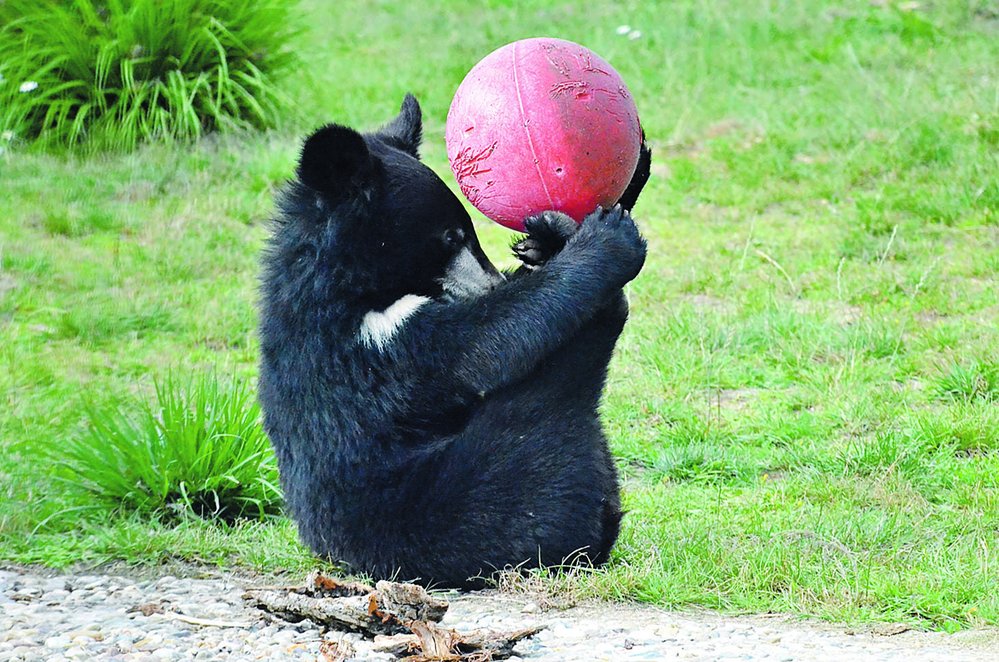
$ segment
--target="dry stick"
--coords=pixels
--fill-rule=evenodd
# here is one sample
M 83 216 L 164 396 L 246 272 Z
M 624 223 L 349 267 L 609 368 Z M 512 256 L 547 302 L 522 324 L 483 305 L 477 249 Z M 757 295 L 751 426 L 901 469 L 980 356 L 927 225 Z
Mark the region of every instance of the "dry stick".
M 249 627 L 253 624 L 246 622 L 238 622 L 209 619 L 205 619 L 189 616 L 175 612 L 166 612 L 162 615 L 166 617 L 193 625 L 226 628 L 244 628 Z
M 749 249 L 755 233 L 755 228 L 757 217 L 754 215 L 752 219 L 750 228 L 744 245 L 742 254 L 739 265 L 739 272 L 744 271 L 745 263 Z
M 891 234 L 884 250 L 878 261 L 878 266 L 883 265 L 890 251 L 896 237 L 898 226 L 897 224 L 893 226 Z
M 846 259 L 846 257 L 842 257 L 838 265 L 836 273 L 837 294 L 840 301 L 845 304 L 846 303 L 843 298 L 842 282 L 841 278 L 842 274 L 842 269 Z
M 755 248 L 755 251 L 758 255 L 777 269 L 784 277 L 787 281 L 793 293 L 797 294 L 797 288 L 795 284 L 784 268 L 773 258 L 761 250 Z

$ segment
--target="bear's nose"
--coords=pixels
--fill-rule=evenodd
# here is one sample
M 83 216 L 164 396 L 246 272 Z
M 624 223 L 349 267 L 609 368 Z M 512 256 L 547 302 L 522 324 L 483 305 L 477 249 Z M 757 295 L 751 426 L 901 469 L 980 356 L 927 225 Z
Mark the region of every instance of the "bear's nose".
M 491 263 L 481 250 L 473 251 L 472 247 L 466 246 L 458 252 L 449 265 L 442 283 L 445 291 L 455 296 L 463 298 L 470 298 L 480 296 L 494 289 L 505 280 L 503 276 Z

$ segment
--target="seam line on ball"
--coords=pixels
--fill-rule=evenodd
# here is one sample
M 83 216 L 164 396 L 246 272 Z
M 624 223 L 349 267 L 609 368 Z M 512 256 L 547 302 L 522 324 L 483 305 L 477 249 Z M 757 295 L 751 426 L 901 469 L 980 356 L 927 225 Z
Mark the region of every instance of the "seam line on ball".
M 529 127 L 523 103 L 519 81 L 517 51 L 519 44 L 515 42 L 512 49 L 513 71 L 514 79 L 521 119 L 532 154 L 534 165 L 549 203 L 549 209 L 554 209 L 554 205 L 544 177 L 542 172 Z

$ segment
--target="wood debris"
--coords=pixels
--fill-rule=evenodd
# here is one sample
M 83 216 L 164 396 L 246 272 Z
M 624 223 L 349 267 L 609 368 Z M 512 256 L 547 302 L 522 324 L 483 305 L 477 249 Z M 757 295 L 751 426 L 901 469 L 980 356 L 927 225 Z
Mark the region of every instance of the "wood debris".
M 407 662 L 482 662 L 505 659 L 513 655 L 516 643 L 535 634 L 545 628 L 540 626 L 509 632 L 476 631 L 464 634 L 452 629 L 442 627 L 432 622 L 417 621 L 410 624 L 411 634 L 402 634 L 390 636 L 375 636 L 374 651 L 397 655 Z
M 543 627 L 529 628 L 512 632 L 479 631 L 464 633 L 438 625 L 448 609 L 448 602 L 430 594 L 422 587 L 414 584 L 380 581 L 373 587 L 358 582 L 346 582 L 315 572 L 310 575 L 304 585 L 280 587 L 272 586 L 246 590 L 243 597 L 254 606 L 285 620 L 296 622 L 307 619 L 331 629 L 356 631 L 374 640 L 375 651 L 396 655 L 409 662 L 486 662 L 510 657 L 517 642 L 538 633 Z M 348 652 L 330 644 L 323 654 L 329 660 L 349 659 Z
M 325 662 L 344 662 L 353 658 L 355 653 L 354 649 L 350 643 L 346 641 L 339 641 L 323 640 L 320 645 L 320 654 Z
M 185 614 L 174 612 L 161 612 L 168 617 L 189 624 L 207 627 L 230 628 L 246 628 L 251 626 L 251 623 L 239 621 L 228 621 L 216 619 L 209 619 L 194 617 Z

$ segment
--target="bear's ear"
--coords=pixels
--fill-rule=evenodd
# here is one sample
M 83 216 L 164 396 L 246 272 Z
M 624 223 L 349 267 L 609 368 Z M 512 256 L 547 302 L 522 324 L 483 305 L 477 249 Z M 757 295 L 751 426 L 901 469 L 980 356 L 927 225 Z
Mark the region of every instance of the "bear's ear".
M 399 115 L 379 130 L 376 135 L 389 144 L 419 159 L 419 149 L 422 137 L 422 111 L 416 98 L 411 94 L 407 94 L 403 101 Z
M 352 129 L 334 124 L 329 124 L 314 132 L 304 143 L 297 171 L 298 178 L 305 185 L 324 195 L 332 201 L 344 198 L 368 187 L 375 169 L 375 162 L 362 136 Z

